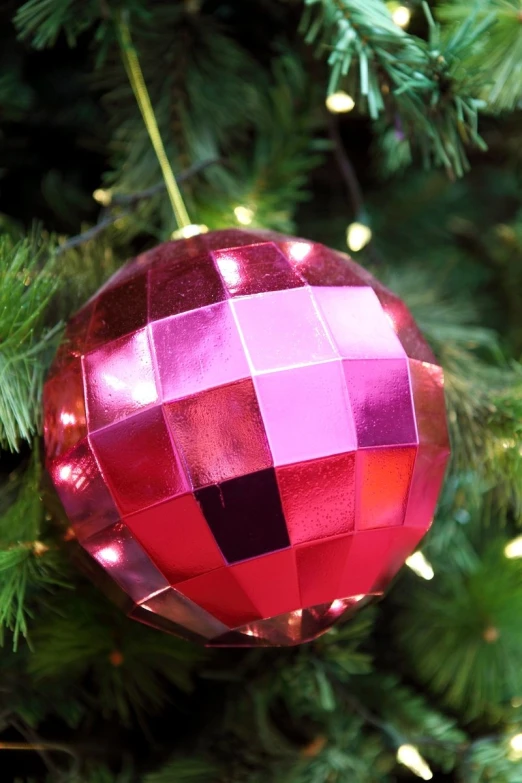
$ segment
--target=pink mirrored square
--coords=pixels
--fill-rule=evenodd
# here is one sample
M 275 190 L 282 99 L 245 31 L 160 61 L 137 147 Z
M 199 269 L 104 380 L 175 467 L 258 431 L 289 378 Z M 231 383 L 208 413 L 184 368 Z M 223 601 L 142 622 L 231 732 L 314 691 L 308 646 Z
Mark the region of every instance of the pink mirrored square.
M 340 581 L 348 558 L 353 536 L 349 535 L 298 545 L 296 549 L 297 563 L 301 597 L 303 607 L 308 607 L 332 601 L 344 595 L 340 590 Z
M 261 470 L 273 464 L 253 384 L 250 379 L 206 391 L 165 405 L 165 415 L 176 444 L 181 449 L 194 489 Z
M 153 321 L 189 311 L 209 306 L 226 299 L 226 293 L 221 279 L 215 267 L 209 254 L 194 258 L 182 258 L 173 265 L 158 265 L 151 270 L 149 276 L 149 318 Z
M 275 291 L 260 295 L 235 299 L 231 302 L 251 364 L 256 373 L 299 366 L 304 366 L 327 360 L 332 360 L 338 356 L 328 335 L 314 303 L 308 287 L 284 291 Z
M 185 474 L 181 459 L 173 447 L 160 407 L 156 407 L 89 435 L 92 447 L 100 464 L 102 471 L 119 508 L 123 514 L 130 514 L 166 499 L 186 492 L 190 487 Z
M 143 329 L 109 343 L 86 355 L 82 361 L 86 380 L 88 418 L 90 430 L 95 430 L 127 417 L 154 404 L 158 398 L 147 329 Z
M 66 368 L 46 382 L 43 392 L 44 436 L 47 460 L 51 460 L 63 454 L 79 442 L 87 433 L 87 428 L 81 360 L 78 356 L 69 360 Z
M 384 448 L 358 450 L 356 457 L 356 471 L 358 490 L 356 505 L 356 530 L 375 528 L 398 526 L 404 524 L 417 447 Z
M 355 452 L 349 453 L 276 468 L 277 479 L 287 526 L 291 543 L 296 544 L 350 532 L 354 529 L 355 519 Z
M 204 390 L 251 376 L 240 335 L 228 302 L 224 302 L 219 304 L 156 322 L 151 325 L 153 342 L 164 401 L 176 400 Z
M 417 435 L 411 398 L 407 359 L 386 359 L 384 360 L 344 360 L 343 364 L 357 435 L 358 448 L 402 444 L 417 444 Z
M 230 568 L 226 567 L 196 577 L 180 584 L 176 585 L 176 589 L 193 601 L 230 628 L 236 627 L 262 618 L 261 614 L 237 582 Z
M 389 539 L 386 559 L 381 571 L 377 576 L 373 588 L 375 592 L 382 592 L 388 585 L 391 580 L 400 570 L 405 563 L 405 560 L 414 552 L 426 532 L 420 528 L 404 527 L 394 529 L 393 534 Z
M 356 439 L 341 361 L 335 361 L 255 376 L 254 381 L 271 452 L 276 466 L 296 463 L 334 454 L 352 451 L 356 448 Z
M 123 523 L 118 524 L 101 532 L 83 542 L 83 546 L 99 564 L 122 588 L 136 602 L 142 601 L 158 591 L 168 587 L 168 583 L 164 577 L 156 568 L 146 553 L 133 537 Z
M 87 439 L 84 439 L 63 458 L 51 464 L 49 470 L 67 515 L 73 526 L 77 538 L 81 541 L 116 523 L 120 518 L 113 500 L 106 486 Z
M 97 297 L 93 316 L 90 324 L 86 350 L 90 350 L 100 344 L 109 341 L 138 330 L 147 324 L 147 272 L 117 286 L 107 289 Z
M 397 336 L 391 326 L 374 291 L 369 287 L 331 287 L 325 286 L 311 289 L 313 296 L 319 307 L 321 314 L 331 333 L 335 344 L 341 356 L 347 359 L 364 359 L 405 358 L 405 353 Z
M 323 245 L 299 239 L 294 239 L 278 243 L 281 249 L 289 260 L 296 273 L 311 286 L 356 286 L 371 285 L 374 280 L 372 276 L 355 263 L 346 255 L 330 249 Z
M 85 306 L 69 320 L 61 343 L 57 351 L 47 377 L 47 380 L 59 375 L 71 365 L 76 365 L 81 357 L 83 353 L 87 338 L 89 326 L 94 310 L 94 303 Z
M 449 454 L 449 437 L 445 412 L 443 372 L 440 366 L 415 360 L 409 360 L 409 366 L 413 398 L 418 434 L 420 443 L 438 445 Z
M 125 518 L 125 523 L 171 585 L 225 565 L 225 562 L 197 502 L 192 494 L 186 494 L 154 506 Z
M 405 521 L 406 525 L 421 528 L 425 531 L 430 527 L 435 514 L 437 502 L 442 486 L 446 470 L 449 454 L 445 448 L 428 444 L 422 444 L 418 447 Z
M 230 567 L 230 571 L 245 593 L 260 612 L 261 616 L 267 618 L 298 609 L 301 605 L 295 553 L 294 549 L 288 549 L 248 560 Z
M 292 268 L 284 254 L 271 242 L 264 243 L 213 251 L 212 256 L 230 296 L 237 297 L 271 291 L 295 288 L 305 284 Z
M 339 582 L 339 594 L 347 597 L 364 596 L 368 594 L 381 592 L 381 582 L 380 577 L 387 565 L 389 556 L 397 529 L 387 528 L 355 532 Z

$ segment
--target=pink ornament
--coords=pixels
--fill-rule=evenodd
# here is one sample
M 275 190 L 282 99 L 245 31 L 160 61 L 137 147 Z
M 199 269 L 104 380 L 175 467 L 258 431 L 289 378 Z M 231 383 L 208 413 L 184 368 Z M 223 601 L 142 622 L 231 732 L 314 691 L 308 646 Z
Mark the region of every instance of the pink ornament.
M 449 454 L 442 372 L 404 304 L 346 256 L 318 244 L 268 233 L 229 230 L 164 244 L 126 264 L 70 322 L 45 387 L 45 437 L 49 470 L 80 543 L 128 599 L 126 609 L 133 618 L 209 645 L 289 645 L 315 638 L 368 596 L 380 594 L 430 526 Z

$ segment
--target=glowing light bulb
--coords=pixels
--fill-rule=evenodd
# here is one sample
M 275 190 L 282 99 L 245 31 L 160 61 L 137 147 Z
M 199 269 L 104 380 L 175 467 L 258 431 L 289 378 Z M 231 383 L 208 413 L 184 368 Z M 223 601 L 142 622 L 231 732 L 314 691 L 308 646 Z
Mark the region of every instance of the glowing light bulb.
M 504 553 L 507 558 L 511 559 L 522 558 L 522 536 L 519 536 L 507 544 L 504 549 Z
M 434 576 L 434 572 L 433 568 L 421 551 L 417 551 L 406 559 L 405 563 L 410 569 L 420 577 L 426 580 L 431 580 Z
M 359 222 L 354 222 L 348 226 L 346 237 L 347 244 L 349 249 L 355 252 L 359 251 L 365 247 L 370 241 L 372 237 L 372 230 L 366 225 Z
M 509 758 L 513 761 L 522 759 L 522 732 L 513 736 L 509 741 L 510 749 Z
M 392 11 L 392 18 L 395 24 L 403 29 L 407 28 L 411 20 L 411 9 L 404 5 L 397 5 Z
M 248 207 L 239 205 L 234 208 L 234 213 L 237 220 L 241 225 L 249 225 L 252 223 L 254 216 L 254 211 Z
M 193 237 L 199 235 L 203 233 L 207 233 L 209 229 L 206 225 L 189 224 L 189 225 L 176 230 L 172 233 L 171 238 L 175 240 L 178 239 L 185 239 Z
M 337 91 L 327 96 L 325 103 L 328 110 L 333 113 L 346 113 L 352 111 L 355 106 L 355 101 L 350 95 L 343 91 Z
M 96 189 L 92 194 L 95 201 L 104 206 L 108 206 L 112 200 L 112 193 L 110 190 L 102 189 Z
M 427 763 L 418 751 L 416 747 L 412 745 L 404 744 L 399 747 L 397 753 L 397 761 L 407 767 L 419 777 L 424 780 L 431 780 L 433 777 L 433 773 Z

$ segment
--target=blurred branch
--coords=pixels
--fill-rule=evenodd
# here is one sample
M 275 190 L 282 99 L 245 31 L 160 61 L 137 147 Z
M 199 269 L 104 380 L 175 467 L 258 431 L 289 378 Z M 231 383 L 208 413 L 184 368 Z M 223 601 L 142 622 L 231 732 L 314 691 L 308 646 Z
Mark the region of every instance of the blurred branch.
M 144 190 L 128 194 L 120 193 L 112 194 L 107 209 L 102 211 L 101 218 L 97 224 L 85 231 L 68 239 L 56 249 L 56 256 L 66 252 L 93 239 L 123 217 L 131 213 L 141 201 L 151 198 L 166 189 L 165 182 L 160 182 Z M 222 159 L 217 158 L 195 164 L 179 174 L 176 178 L 178 184 L 188 180 L 210 166 L 218 164 L 227 165 Z M 126 209 L 111 214 L 110 209 L 115 206 L 121 206 Z

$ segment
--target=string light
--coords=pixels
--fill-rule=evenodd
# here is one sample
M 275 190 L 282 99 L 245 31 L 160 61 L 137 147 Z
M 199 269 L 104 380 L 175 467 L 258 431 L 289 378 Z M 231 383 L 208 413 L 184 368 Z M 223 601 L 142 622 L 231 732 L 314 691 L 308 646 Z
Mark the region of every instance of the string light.
M 359 222 L 354 222 L 348 226 L 346 237 L 347 244 L 349 249 L 355 252 L 359 251 L 365 247 L 370 241 L 372 237 L 372 230 L 366 225 Z
M 254 216 L 254 211 L 250 208 L 243 206 L 239 205 L 234 208 L 234 213 L 237 220 L 241 225 L 249 225 L 252 223 Z
M 110 206 L 112 199 L 112 193 L 110 190 L 100 189 L 96 189 L 92 194 L 95 201 L 103 206 Z
M 504 553 L 507 558 L 511 559 L 522 558 L 522 536 L 519 536 L 507 544 L 504 549 Z
M 404 5 L 396 3 L 389 3 L 388 8 L 390 9 L 392 18 L 395 24 L 403 29 L 407 28 L 411 20 L 412 13 L 410 8 Z
M 416 747 L 412 745 L 404 744 L 399 747 L 397 753 L 397 758 L 398 762 L 405 766 L 423 780 L 431 780 L 433 777 L 433 773 L 427 763 L 418 751 Z
M 511 737 L 509 744 L 510 746 L 510 751 L 509 756 L 510 760 L 518 760 L 522 758 L 522 732 Z
M 337 91 L 327 96 L 325 103 L 328 110 L 333 113 L 346 113 L 352 111 L 355 106 L 355 101 L 350 95 L 343 91 Z
M 431 580 L 434 576 L 434 571 L 432 566 L 422 553 L 423 552 L 417 551 L 406 559 L 405 563 L 410 569 L 420 577 L 426 580 Z
M 208 227 L 205 225 L 190 224 L 180 228 L 176 230 L 171 234 L 171 238 L 175 240 L 178 239 L 185 239 L 193 237 L 208 232 Z

